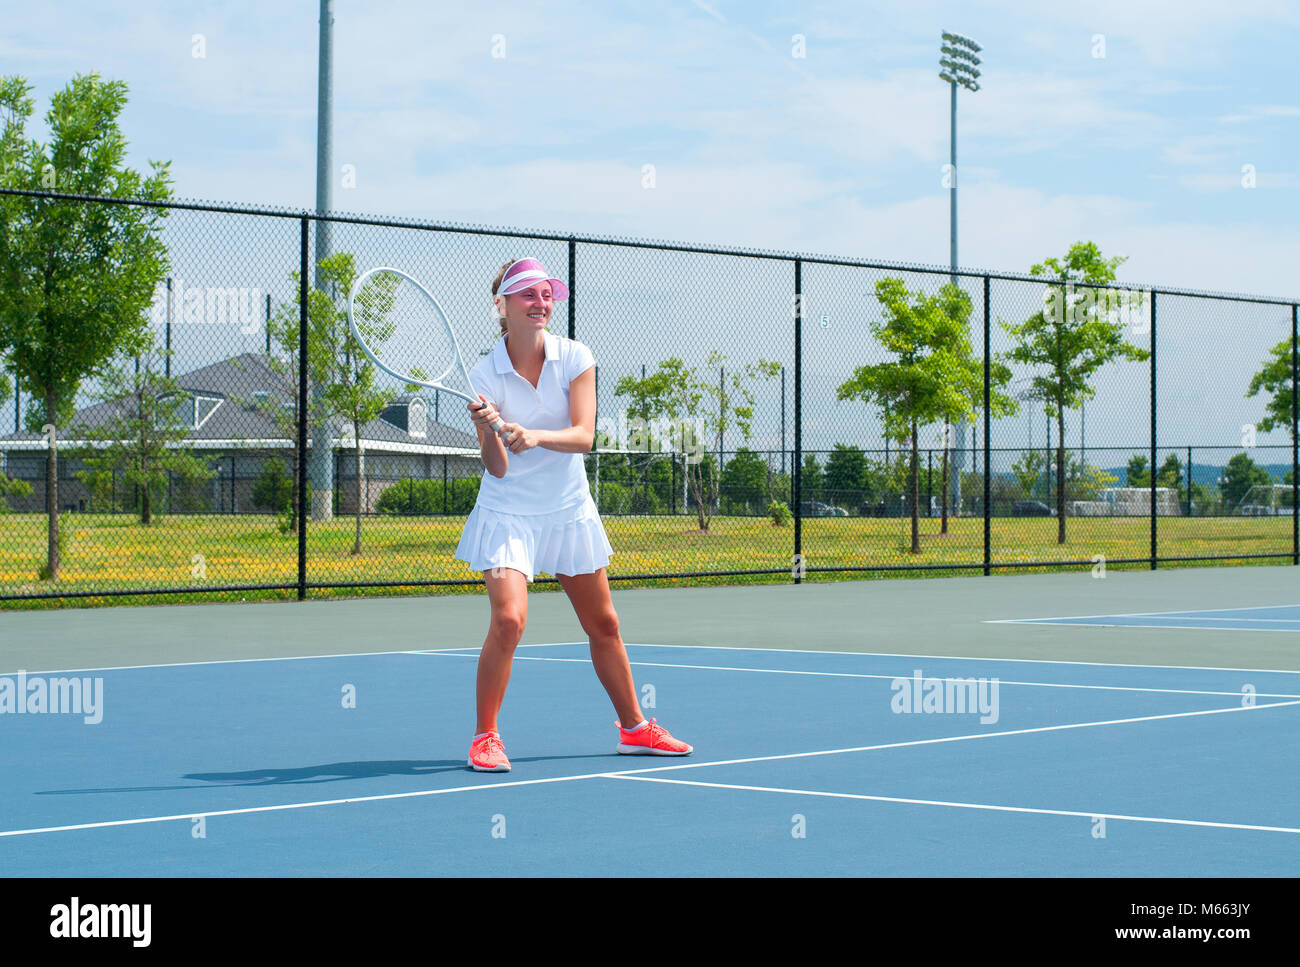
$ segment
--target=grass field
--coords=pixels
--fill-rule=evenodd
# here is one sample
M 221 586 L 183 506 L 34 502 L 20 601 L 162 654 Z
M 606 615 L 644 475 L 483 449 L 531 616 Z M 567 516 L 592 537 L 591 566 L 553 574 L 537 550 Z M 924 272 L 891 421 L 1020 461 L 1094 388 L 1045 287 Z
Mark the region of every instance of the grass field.
M 36 577 L 45 556 L 46 519 L 43 515 L 11 514 L 0 518 L 0 595 L 162 588 L 190 588 L 259 584 L 297 584 L 297 538 L 280 532 L 271 516 L 170 516 L 145 527 L 126 515 L 70 514 L 57 587 Z M 717 517 L 708 533 L 697 531 L 694 517 L 607 517 L 603 520 L 615 550 L 610 577 L 678 572 L 775 570 L 781 573 L 702 578 L 637 579 L 637 586 L 791 581 L 794 524 L 776 528 L 767 518 Z M 982 563 L 983 519 L 952 519 L 949 535 L 939 535 L 939 520 L 921 520 L 921 554 L 911 554 L 907 518 L 814 518 L 802 522 L 806 580 L 981 574 L 980 568 L 955 570 L 944 565 Z M 363 552 L 352 556 L 354 520 L 308 524 L 308 582 L 474 580 L 477 575 L 452 558 L 465 518 L 377 518 L 363 521 Z M 992 558 L 995 564 L 1037 561 L 1088 561 L 1146 557 L 1149 553 L 1149 521 L 1145 518 L 1080 518 L 1068 520 L 1068 543 L 1057 545 L 1055 518 L 1023 518 L 992 521 Z M 1168 518 L 1159 519 L 1159 553 L 1162 557 L 1223 556 L 1221 564 L 1285 564 L 1285 558 L 1243 560 L 1244 555 L 1291 553 L 1291 518 Z M 286 590 L 129 597 L 112 596 L 0 602 L 2 608 L 290 598 L 297 592 Z M 361 593 L 453 593 L 479 590 L 474 586 L 317 589 L 310 596 L 354 596 Z M 892 568 L 921 564 L 938 570 L 818 573 L 819 567 Z

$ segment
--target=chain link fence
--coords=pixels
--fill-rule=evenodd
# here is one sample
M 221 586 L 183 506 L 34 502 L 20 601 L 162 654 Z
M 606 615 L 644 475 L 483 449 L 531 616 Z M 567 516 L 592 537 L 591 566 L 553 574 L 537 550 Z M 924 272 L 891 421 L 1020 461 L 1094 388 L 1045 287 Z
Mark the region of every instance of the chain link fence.
M 1154 568 L 1164 562 L 1300 563 L 1296 502 L 1297 304 L 1237 295 L 1076 284 L 1060 280 L 770 252 L 203 204 L 167 203 L 159 223 L 169 262 L 145 318 L 152 341 L 83 378 L 67 409 L 52 422 L 20 378 L 0 410 L 0 600 L 169 595 L 475 586 L 482 579 L 452 557 L 483 469 L 465 404 L 442 393 L 396 387 L 370 411 L 338 402 L 363 366 L 346 339 L 345 297 L 352 277 L 376 265 L 396 265 L 424 282 L 468 335 L 462 352 L 472 367 L 498 340 L 489 283 L 503 263 L 533 255 L 570 286 L 571 300 L 557 304 L 550 330 L 587 344 L 596 358 L 596 443 L 584 458 L 590 486 L 615 550 L 609 577 L 634 584 L 693 579 L 795 582 L 901 571 L 944 575 L 1105 564 Z M 4 191 L 26 203 L 29 220 L 56 207 L 64 218 L 89 220 L 103 206 L 141 202 Z M 48 577 L 50 465 L 57 463 L 58 576 Z

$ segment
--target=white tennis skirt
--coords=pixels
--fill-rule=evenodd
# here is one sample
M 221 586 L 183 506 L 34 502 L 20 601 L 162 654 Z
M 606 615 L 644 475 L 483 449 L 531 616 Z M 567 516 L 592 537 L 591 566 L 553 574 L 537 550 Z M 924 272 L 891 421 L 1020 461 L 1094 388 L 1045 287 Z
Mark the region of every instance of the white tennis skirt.
M 498 567 L 511 568 L 522 572 L 530 583 L 538 572 L 554 575 L 573 575 L 593 573 L 607 565 L 613 552 L 594 502 L 589 494 L 584 502 L 549 514 L 519 515 L 500 512 L 477 504 L 467 519 L 454 559 L 465 561 L 474 571 L 487 571 Z

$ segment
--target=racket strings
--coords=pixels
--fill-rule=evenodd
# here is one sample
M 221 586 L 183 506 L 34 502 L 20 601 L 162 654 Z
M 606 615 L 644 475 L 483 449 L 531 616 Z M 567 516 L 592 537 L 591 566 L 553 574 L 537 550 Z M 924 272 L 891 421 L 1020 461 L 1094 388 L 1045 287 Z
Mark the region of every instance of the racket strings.
M 380 271 L 372 274 L 364 281 L 354 297 L 352 318 L 365 349 L 385 368 L 406 378 L 440 384 L 449 389 L 473 393 L 462 372 L 457 343 L 449 323 L 433 301 L 414 282 L 395 272 Z M 385 382 L 402 382 L 388 374 L 380 374 Z

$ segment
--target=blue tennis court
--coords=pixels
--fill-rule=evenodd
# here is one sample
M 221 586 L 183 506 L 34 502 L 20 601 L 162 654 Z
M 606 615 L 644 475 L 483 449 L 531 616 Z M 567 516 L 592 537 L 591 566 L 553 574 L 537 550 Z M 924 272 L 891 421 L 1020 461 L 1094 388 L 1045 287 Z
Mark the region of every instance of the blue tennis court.
M 1300 730 L 1300 671 L 657 644 L 627 645 L 644 707 L 697 749 L 686 759 L 618 756 L 613 717 L 582 643 L 537 643 L 520 647 L 501 724 L 513 772 L 476 774 L 467 769 L 477 647 L 439 648 L 355 655 L 161 664 L 64 673 L 27 671 L 23 694 L 44 681 L 45 713 L 1 715 L 0 866 L 11 876 L 438 876 L 491 875 L 1290 876 L 1300 867 L 1300 751 L 1290 739 Z M 77 677 L 98 701 L 93 713 L 50 712 L 61 679 Z

